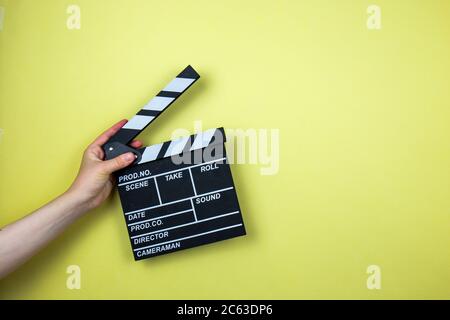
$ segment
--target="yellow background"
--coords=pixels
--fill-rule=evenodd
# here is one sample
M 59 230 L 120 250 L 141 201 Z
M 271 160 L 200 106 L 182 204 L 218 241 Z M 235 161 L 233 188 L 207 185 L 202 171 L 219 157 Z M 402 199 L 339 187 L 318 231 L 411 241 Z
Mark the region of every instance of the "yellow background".
M 203 78 L 140 137 L 147 145 L 167 140 L 175 128 L 193 129 L 193 120 L 202 120 L 204 128 L 222 126 L 229 128 L 280 129 L 280 169 L 277 175 L 262 176 L 258 165 L 232 165 L 232 169 L 247 230 L 247 236 L 134 263 L 117 193 L 103 206 L 85 216 L 35 258 L 0 283 L 0 298 L 330 298 L 450 298 L 450 125 L 450 1 L 376 0 L 382 11 L 382 30 L 367 30 L 367 7 L 373 2 L 364 0 L 252 1 L 200 1 L 76 0 L 66 1 L 0 0 L 6 11 L 0 41 L 0 226 L 18 219 L 64 191 L 75 177 L 83 149 L 98 133 L 117 120 L 131 116 L 188 63 L 193 65 Z M 382 271 L 382 290 L 368 290 L 366 268 L 375 263 Z M 76 3 L 81 9 L 81 30 L 67 30 L 67 5 Z M 81 266 L 81 290 L 66 289 L 67 265 Z

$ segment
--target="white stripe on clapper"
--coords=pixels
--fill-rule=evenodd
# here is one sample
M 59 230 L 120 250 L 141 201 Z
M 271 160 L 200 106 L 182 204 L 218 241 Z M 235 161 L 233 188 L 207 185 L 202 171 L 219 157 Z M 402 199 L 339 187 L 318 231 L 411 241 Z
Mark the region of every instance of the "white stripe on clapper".
M 149 116 L 136 115 L 121 128 L 126 129 L 128 129 L 141 130 L 155 118 L 151 116 Z
M 190 149 L 190 151 L 191 151 L 205 147 L 207 147 L 209 144 L 214 134 L 217 129 L 210 129 L 203 132 L 198 133 Z
M 164 97 L 156 96 L 146 104 L 146 105 L 142 108 L 146 110 L 163 111 L 174 99 L 175 98 L 168 97 Z
M 171 141 L 171 142 L 164 156 L 165 157 L 167 157 L 181 153 L 186 145 L 186 144 L 190 138 L 190 136 L 186 136 L 188 137 L 184 137 Z
M 170 82 L 163 90 L 164 91 L 178 92 L 182 92 L 190 85 L 195 81 L 195 79 L 185 78 L 176 78 Z
M 140 163 L 151 161 L 156 159 L 161 148 L 163 144 L 162 142 L 161 144 L 153 145 L 145 148 L 143 153 L 142 156 Z

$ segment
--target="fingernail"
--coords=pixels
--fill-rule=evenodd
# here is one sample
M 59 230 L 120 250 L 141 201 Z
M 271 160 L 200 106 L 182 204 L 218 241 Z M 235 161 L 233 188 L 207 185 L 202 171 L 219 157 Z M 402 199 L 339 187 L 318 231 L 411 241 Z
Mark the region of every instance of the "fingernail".
M 131 161 L 135 159 L 135 155 L 133 153 L 129 152 L 128 154 L 127 152 L 124 156 L 125 160 L 127 161 Z

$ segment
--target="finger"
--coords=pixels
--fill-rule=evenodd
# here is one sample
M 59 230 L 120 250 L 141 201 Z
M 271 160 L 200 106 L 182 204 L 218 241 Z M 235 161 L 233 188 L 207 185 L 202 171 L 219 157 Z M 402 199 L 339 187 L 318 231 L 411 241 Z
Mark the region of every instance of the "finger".
M 121 155 L 117 157 L 110 160 L 103 161 L 102 164 L 104 171 L 108 174 L 110 174 L 127 166 L 131 164 L 136 158 L 134 154 L 130 152 Z
M 136 148 L 140 148 L 144 145 L 143 144 L 140 140 L 135 140 L 131 142 L 130 145 L 131 147 Z
M 96 146 L 101 146 L 103 145 L 113 136 L 127 123 L 127 119 L 123 119 L 104 132 L 98 137 L 97 137 L 91 145 Z
M 104 158 L 104 152 L 102 148 L 99 146 L 95 145 L 90 148 L 87 149 L 87 151 L 94 155 L 95 158 L 101 160 L 105 159 Z

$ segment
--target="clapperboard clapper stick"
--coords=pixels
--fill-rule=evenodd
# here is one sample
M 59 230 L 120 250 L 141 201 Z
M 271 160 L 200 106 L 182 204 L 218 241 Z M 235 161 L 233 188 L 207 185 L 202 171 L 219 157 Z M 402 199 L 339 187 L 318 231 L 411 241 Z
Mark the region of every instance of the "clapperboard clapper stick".
M 121 202 L 135 260 L 139 260 L 167 253 L 244 235 L 246 233 L 224 145 L 226 138 L 223 128 L 212 129 L 200 133 L 136 150 L 127 145 L 200 77 L 192 67 L 188 66 L 133 117 L 104 147 L 106 158 L 110 159 L 129 151 L 133 152 L 137 158 L 134 164 L 116 173 L 116 178 Z

